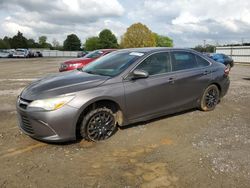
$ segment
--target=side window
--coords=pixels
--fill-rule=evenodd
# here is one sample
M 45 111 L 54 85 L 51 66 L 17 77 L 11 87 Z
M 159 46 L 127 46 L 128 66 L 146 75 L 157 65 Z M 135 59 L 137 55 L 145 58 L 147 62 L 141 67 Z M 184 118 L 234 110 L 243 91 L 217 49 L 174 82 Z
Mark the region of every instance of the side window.
M 191 53 L 187 52 L 173 52 L 171 53 L 172 61 L 172 67 L 173 71 L 175 71 L 189 69 L 197 67 L 197 61 L 196 63 L 195 55 Z
M 198 67 L 205 67 L 209 65 L 211 64 L 208 62 L 208 61 L 201 57 L 197 55 L 196 54 L 196 59 Z
M 154 75 L 169 72 L 171 71 L 171 66 L 169 53 L 165 52 L 160 52 L 162 53 L 157 53 L 150 56 L 146 59 L 140 64 L 135 68 L 138 69 L 146 71 L 150 74 L 148 75 Z
M 102 55 L 106 55 L 112 52 L 110 51 L 108 52 L 106 52 Z

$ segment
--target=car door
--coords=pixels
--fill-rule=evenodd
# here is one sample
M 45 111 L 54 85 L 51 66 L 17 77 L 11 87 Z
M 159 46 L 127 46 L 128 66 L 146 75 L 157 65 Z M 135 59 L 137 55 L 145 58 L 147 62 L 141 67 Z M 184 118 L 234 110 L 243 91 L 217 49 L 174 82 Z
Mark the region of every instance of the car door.
M 168 52 L 161 52 L 152 54 L 148 57 L 137 66 L 134 70 L 143 70 L 149 73 L 149 77 L 141 79 L 128 79 L 124 80 L 124 84 L 126 104 L 127 110 L 126 114 L 128 119 L 131 120 L 145 117 L 146 116 L 153 115 L 164 111 L 169 108 L 173 105 L 173 99 L 175 94 L 174 89 L 174 84 L 173 80 L 175 75 L 171 71 L 171 67 L 170 56 Z
M 204 89 L 208 86 L 212 77 L 212 73 L 210 69 L 210 63 L 205 59 L 198 55 L 191 52 L 183 51 L 171 51 L 171 58 L 173 70 L 176 73 L 175 78 L 175 91 L 176 89 L 175 102 L 176 108 L 180 109 L 178 110 L 194 107 L 197 105 L 197 102 L 203 93 Z

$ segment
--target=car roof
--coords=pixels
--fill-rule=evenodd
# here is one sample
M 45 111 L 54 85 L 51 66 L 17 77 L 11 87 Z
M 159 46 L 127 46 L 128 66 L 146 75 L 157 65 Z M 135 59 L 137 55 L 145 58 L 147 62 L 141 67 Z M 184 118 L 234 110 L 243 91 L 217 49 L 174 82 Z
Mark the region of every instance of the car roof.
M 187 48 L 180 48 L 164 47 L 148 47 L 144 48 L 130 48 L 118 50 L 120 51 L 135 52 L 147 53 L 160 51 L 165 50 L 181 50 L 193 52 L 197 52 L 197 51 Z
M 109 52 L 116 51 L 118 49 L 100 49 L 96 51 Z

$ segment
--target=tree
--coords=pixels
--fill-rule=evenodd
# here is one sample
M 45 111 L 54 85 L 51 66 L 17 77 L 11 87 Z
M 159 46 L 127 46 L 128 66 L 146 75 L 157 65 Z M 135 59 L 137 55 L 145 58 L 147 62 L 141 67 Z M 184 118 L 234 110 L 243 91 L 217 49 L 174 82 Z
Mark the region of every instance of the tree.
M 77 35 L 73 34 L 70 34 L 70 36 L 69 34 L 63 44 L 64 51 L 65 50 L 73 51 L 76 50 L 80 50 L 81 44 L 81 42 Z
M 95 49 L 100 49 L 100 46 L 99 37 L 89 37 L 91 38 L 87 38 L 85 44 L 85 50 L 90 51 L 97 50 Z
M 159 35 L 156 33 L 154 33 L 155 40 L 156 42 L 156 46 L 159 47 L 173 47 L 173 40 L 170 38 L 166 36 Z
M 201 45 L 199 45 L 195 46 L 194 50 L 201 52 L 205 52 L 212 53 L 215 51 L 215 46 L 207 44 L 205 47 Z
M 7 43 L 4 39 L 0 39 L 0 49 L 9 49 L 10 48 L 9 43 Z
M 153 34 L 146 25 L 144 25 L 140 23 L 136 23 L 136 24 L 131 25 L 123 36 L 121 42 L 121 46 L 124 48 L 128 48 L 145 47 L 152 47 L 156 46 L 156 43 L 155 38 Z
M 39 43 L 35 42 L 35 40 L 33 39 L 29 39 L 27 40 L 28 48 L 39 48 L 40 47 Z
M 116 36 L 108 29 L 106 29 L 102 30 L 99 34 L 99 44 L 100 48 L 118 48 L 118 45 Z
M 59 41 L 54 38 L 52 42 L 54 48 L 58 48 L 60 45 Z
M 11 39 L 10 40 L 10 44 L 11 48 L 16 48 L 14 49 L 19 48 L 28 48 L 28 45 L 27 40 L 19 30 L 17 34 L 18 35 L 16 35 Z
M 47 42 L 47 37 L 45 36 L 40 36 L 38 40 L 39 48 L 47 48 L 52 49 L 52 45 L 51 44 Z
M 38 40 L 38 42 L 40 46 L 40 47 L 45 48 L 47 43 L 47 37 L 45 36 L 40 36 Z
M 56 39 L 54 38 L 52 42 L 52 47 L 53 45 L 52 49 L 55 50 L 63 50 L 63 46 L 59 44 L 61 43 Z
M 6 35 L 3 39 L 3 40 L 5 44 L 8 49 L 11 48 L 10 42 L 11 38 L 7 37 Z
M 47 37 L 45 36 L 40 36 L 38 40 L 40 45 L 42 45 L 46 43 L 47 41 Z

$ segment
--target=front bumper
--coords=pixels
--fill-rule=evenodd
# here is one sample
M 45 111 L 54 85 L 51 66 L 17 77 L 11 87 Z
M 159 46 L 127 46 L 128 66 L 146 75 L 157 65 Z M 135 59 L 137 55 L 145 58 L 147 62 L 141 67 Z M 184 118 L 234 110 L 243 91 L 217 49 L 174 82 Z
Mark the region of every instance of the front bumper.
M 60 142 L 71 141 L 76 139 L 76 126 L 78 109 L 70 106 L 66 105 L 59 109 L 54 111 L 34 111 L 28 110 L 23 107 L 18 100 L 16 105 L 17 109 L 17 113 L 19 125 L 21 131 L 30 136 L 36 139 L 48 142 Z

